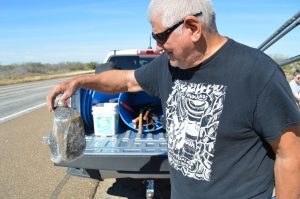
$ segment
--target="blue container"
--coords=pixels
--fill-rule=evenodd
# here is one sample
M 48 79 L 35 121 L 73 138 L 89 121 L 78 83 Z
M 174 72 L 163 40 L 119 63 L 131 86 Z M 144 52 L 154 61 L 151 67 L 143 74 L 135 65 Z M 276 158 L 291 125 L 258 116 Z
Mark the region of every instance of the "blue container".
M 127 126 L 136 131 L 138 131 L 138 127 L 134 126 L 133 120 L 139 116 L 140 110 L 141 112 L 142 110 L 143 114 L 147 111 L 145 110 L 151 109 L 150 113 L 149 118 L 157 118 L 154 120 L 149 119 L 149 122 L 153 122 L 151 123 L 154 124 L 154 128 L 151 128 L 150 125 L 145 124 L 148 122 L 144 121 L 143 130 L 143 132 L 154 132 L 159 130 L 163 127 L 161 122 L 160 119 L 163 114 L 161 106 L 161 102 L 160 99 L 155 98 L 151 97 L 147 94 L 144 92 L 138 92 L 134 93 L 124 92 L 119 95 L 119 98 L 118 103 L 120 116 L 122 120 Z M 130 108 L 134 110 L 129 110 Z

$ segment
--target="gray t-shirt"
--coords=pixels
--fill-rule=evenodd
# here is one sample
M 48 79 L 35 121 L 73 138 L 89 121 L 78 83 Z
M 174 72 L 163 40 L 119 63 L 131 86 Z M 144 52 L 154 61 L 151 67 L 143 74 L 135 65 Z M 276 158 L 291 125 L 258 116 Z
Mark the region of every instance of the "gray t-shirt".
M 258 50 L 245 46 L 229 39 L 227 43 L 210 58 L 198 66 L 184 70 L 170 66 L 166 53 L 162 55 L 149 64 L 135 70 L 135 76 L 138 82 L 146 92 L 161 99 L 163 110 L 166 117 L 166 129 L 168 137 L 168 158 L 170 165 L 171 189 L 171 197 L 175 199 L 209 199 L 213 198 L 232 199 L 250 198 L 261 199 L 271 198 L 274 182 L 274 155 L 267 141 L 277 140 L 282 131 L 288 127 L 300 123 L 300 117 L 290 88 L 282 71 L 274 61 Z

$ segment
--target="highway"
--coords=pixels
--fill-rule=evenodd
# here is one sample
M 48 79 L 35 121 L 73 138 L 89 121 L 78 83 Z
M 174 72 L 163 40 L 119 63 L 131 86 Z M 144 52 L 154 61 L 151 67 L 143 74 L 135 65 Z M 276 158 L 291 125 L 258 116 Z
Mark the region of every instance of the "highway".
M 68 78 L 62 78 L 64 79 L 59 79 L 43 81 L 36 82 L 30 83 L 19 84 L 7 86 L 0 86 L 0 123 L 12 119 L 41 107 L 45 105 L 46 99 L 45 101 L 47 95 L 50 91 L 52 86 L 57 83 L 67 79 Z

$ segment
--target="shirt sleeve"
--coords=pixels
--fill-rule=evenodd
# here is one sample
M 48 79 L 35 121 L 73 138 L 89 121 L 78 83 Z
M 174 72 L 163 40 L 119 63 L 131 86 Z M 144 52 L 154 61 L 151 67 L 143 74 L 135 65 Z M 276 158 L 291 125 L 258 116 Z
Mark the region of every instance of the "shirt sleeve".
M 159 98 L 160 97 L 159 88 L 160 78 L 162 61 L 163 55 L 162 55 L 155 59 L 151 62 L 137 69 L 136 69 L 134 74 L 136 79 L 139 84 L 147 94 L 151 95 L 150 96 Z
M 288 82 L 287 82 L 283 73 L 278 67 L 273 73 L 271 77 L 262 90 L 259 94 L 257 99 L 256 108 L 254 114 L 254 127 L 258 133 L 267 140 L 270 141 L 278 139 L 282 132 L 289 127 L 300 123 L 300 114 L 296 104 L 295 99 L 292 92 Z

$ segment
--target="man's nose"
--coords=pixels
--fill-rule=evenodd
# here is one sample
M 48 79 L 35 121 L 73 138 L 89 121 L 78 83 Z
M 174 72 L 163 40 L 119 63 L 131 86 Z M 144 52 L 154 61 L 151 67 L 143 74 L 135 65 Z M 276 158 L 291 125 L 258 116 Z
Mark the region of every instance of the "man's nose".
M 156 43 L 156 50 L 160 52 L 164 50 L 163 45 L 162 45 L 157 42 Z

